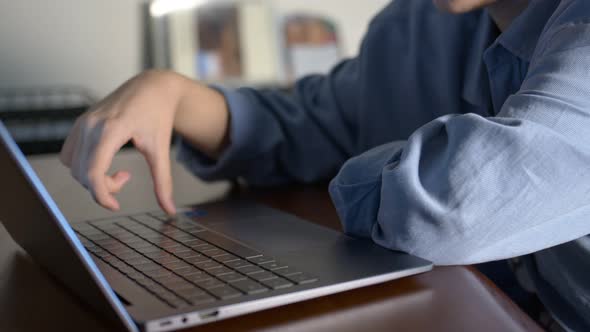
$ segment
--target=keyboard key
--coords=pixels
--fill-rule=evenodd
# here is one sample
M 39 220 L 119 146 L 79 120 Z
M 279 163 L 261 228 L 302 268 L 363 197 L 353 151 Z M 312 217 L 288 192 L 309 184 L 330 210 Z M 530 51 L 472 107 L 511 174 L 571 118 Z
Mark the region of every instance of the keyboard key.
M 194 236 L 181 231 L 177 231 L 181 233 L 175 233 L 175 235 L 171 236 L 170 237 L 181 243 L 187 241 L 194 239 Z
M 226 299 L 238 297 L 242 295 L 242 293 L 235 289 L 229 286 L 222 286 L 214 288 L 208 289 L 208 291 L 218 298 L 224 300 L 222 299 Z
M 185 259 L 197 256 L 202 256 L 202 255 L 195 251 L 191 250 L 185 250 L 187 251 L 182 251 L 175 253 L 176 256 L 181 258 L 184 259 Z
M 304 284 L 314 282 L 318 280 L 318 278 L 314 276 L 309 275 L 304 273 L 300 273 L 300 274 L 293 275 L 286 277 L 289 279 L 294 282 L 298 284 Z
M 147 287 L 145 288 L 150 288 L 158 284 L 154 281 L 146 278 L 147 279 L 136 279 L 135 281 L 142 286 Z
M 174 272 L 182 276 L 186 276 L 201 272 L 200 270 L 192 266 L 186 266 L 188 267 L 181 268 L 174 270 Z
M 194 265 L 195 264 L 206 261 L 210 261 L 211 260 L 207 257 L 202 255 L 197 255 L 199 256 L 195 256 L 187 258 L 183 258 L 183 260 L 189 263 Z
M 180 309 L 184 308 L 189 306 L 189 305 L 185 300 L 178 298 L 177 299 L 169 300 L 166 301 L 174 307 Z
M 249 274 L 266 271 L 261 268 L 257 266 L 251 265 L 250 266 L 246 266 L 238 268 L 239 272 L 243 273 L 244 274 Z
M 232 261 L 226 262 L 228 261 L 222 261 L 225 265 L 235 269 L 241 268 L 249 266 L 254 266 L 247 261 L 240 259 Z
M 168 276 L 154 277 L 154 280 L 163 285 L 170 284 L 179 283 L 184 282 L 184 279 L 179 276 L 173 274 Z
M 201 272 L 202 273 L 196 273 L 184 276 L 184 278 L 202 287 L 200 284 L 201 283 L 207 280 L 212 280 L 212 277 L 209 275 L 205 273 Z
M 167 238 L 163 235 L 157 232 L 153 231 L 141 231 L 143 232 L 138 232 L 137 235 L 147 240 L 152 243 L 156 244 L 165 239 Z
M 95 231 L 96 229 L 96 228 L 86 223 L 73 223 L 75 224 L 70 224 L 70 227 L 75 230 L 79 232 L 90 231 Z
M 159 218 L 168 217 L 168 214 L 166 212 L 162 211 L 154 211 L 149 213 L 150 215 L 156 218 Z
M 135 272 L 137 271 L 130 266 L 126 265 L 121 265 L 117 267 L 118 270 L 125 274 L 129 274 L 130 273 Z
M 179 261 L 167 263 L 163 263 L 162 265 L 169 269 L 174 271 L 178 269 L 183 268 L 190 267 L 190 265 L 182 261 L 178 260 Z
M 180 295 L 184 298 L 189 300 L 193 298 L 197 298 L 203 295 L 208 295 L 208 293 L 207 293 L 203 290 L 194 286 L 193 287 L 184 291 Z M 211 297 L 210 294 L 209 297 Z
M 284 277 L 301 273 L 301 271 L 294 269 L 296 268 L 290 267 L 283 267 L 285 268 L 281 268 L 273 270 L 273 272 Z
M 109 237 L 109 238 L 102 239 L 98 240 L 93 240 L 93 242 L 100 246 L 104 248 L 105 246 L 115 244 L 115 243 L 119 243 L 118 241 L 114 239 Z
M 191 247 L 191 248 L 195 246 L 206 244 L 207 243 L 203 241 L 198 239 L 192 238 L 194 239 L 186 240 L 188 241 L 183 241 L 182 243 L 184 246 Z
M 219 287 L 225 285 L 225 283 L 221 281 L 216 279 L 211 278 L 209 279 L 198 281 L 194 281 L 195 284 L 200 287 L 207 290 Z
M 240 280 L 246 279 L 247 278 L 243 275 L 233 272 L 232 273 L 224 274 L 216 276 L 218 278 L 226 282 L 231 283 Z
M 112 245 L 105 247 L 109 252 L 117 256 L 119 256 L 130 253 L 134 252 L 133 250 L 127 247 L 122 244 L 115 244 L 117 245 Z
M 254 257 L 261 256 L 261 253 L 255 250 L 242 245 L 236 242 L 214 233 L 209 231 L 204 231 L 196 234 L 198 238 L 202 239 L 236 255 L 242 258 L 250 258 Z
M 167 249 L 169 249 L 183 248 L 182 244 L 179 243 L 173 240 L 167 239 L 169 240 L 164 240 L 157 245 L 160 247 L 166 249 L 167 251 L 171 251 Z
M 187 298 L 191 304 L 196 305 L 197 305 L 214 302 L 215 300 L 215 298 L 208 294 L 204 293 L 203 294 L 195 295 Z
M 98 230 L 94 230 L 98 233 L 82 233 L 83 235 L 94 242 L 102 240 L 111 239 L 111 237 L 104 233 Z
M 94 225 L 97 228 L 101 230 L 106 233 L 113 231 L 116 231 L 121 229 L 121 227 L 114 223 L 106 222 L 100 221 L 102 222 L 95 222 Z
M 214 268 L 211 269 L 208 269 L 207 272 L 215 276 L 217 276 L 230 273 L 234 273 L 234 271 L 226 267 L 222 266 Z
M 229 254 L 223 254 L 225 255 L 215 256 L 214 259 L 216 260 L 223 263 L 231 262 L 236 261 L 241 261 L 245 262 L 236 256 Z M 206 252 L 205 254 L 207 254 Z
M 285 288 L 293 286 L 293 283 L 283 278 L 276 278 L 274 279 L 270 279 L 262 281 L 261 282 L 268 287 L 274 289 L 278 289 Z
M 166 257 L 169 257 L 169 254 L 166 252 L 161 250 L 157 250 L 159 251 L 143 253 L 144 255 L 145 256 L 154 260 L 162 259 Z
M 170 293 L 169 291 L 162 286 L 157 284 L 153 284 L 149 289 L 149 291 L 157 295 Z
M 142 271 L 145 273 L 150 277 L 153 278 L 163 277 L 172 275 L 172 272 L 166 269 L 162 268 L 158 269 L 149 271 Z
M 192 247 L 194 249 L 200 252 L 205 252 L 203 251 L 209 250 L 216 249 L 216 247 L 210 244 L 206 243 Z
M 163 250 L 155 246 L 152 245 L 148 246 L 140 248 L 134 248 L 139 252 L 144 254 L 160 252 Z
M 196 286 L 191 283 L 184 281 L 176 283 L 168 283 L 164 284 L 165 287 L 169 289 L 182 296 L 183 291 L 188 290 L 196 289 Z
M 154 261 L 158 263 L 163 265 L 168 264 L 179 262 L 181 262 L 182 261 L 178 258 L 172 255 L 165 255 L 167 256 L 162 256 L 155 259 Z
M 98 250 L 92 253 L 94 253 L 94 254 L 102 259 L 104 259 L 108 257 L 113 256 L 111 254 L 106 251 L 102 250 Z
M 114 267 L 118 269 L 123 269 L 128 267 L 129 266 L 125 263 L 119 260 L 114 261 L 109 263 Z
M 139 237 L 135 235 L 133 235 L 133 236 L 126 239 L 124 241 L 125 244 L 131 247 L 134 247 L 135 244 L 140 243 L 146 242 L 146 241 Z
M 205 270 L 222 266 L 222 265 L 218 263 L 211 260 L 207 260 L 209 261 L 205 261 L 193 264 L 197 267 Z
M 161 266 L 157 264 L 153 263 L 149 262 L 151 263 L 142 264 L 135 266 L 136 269 L 143 272 L 147 272 L 156 270 L 161 268 Z
M 135 220 L 140 223 L 149 227 L 159 227 L 163 224 L 162 223 L 161 221 L 148 215 L 138 215 L 130 217 L 134 220 Z
M 247 294 L 255 294 L 268 291 L 268 288 L 267 288 L 260 284 L 251 280 L 241 280 L 232 283 L 232 286 L 238 289 Z
M 274 259 L 270 257 L 261 255 L 261 256 L 254 257 L 252 258 L 248 258 L 249 261 L 255 264 L 261 264 L 271 262 L 275 261 L 274 260 Z
M 114 256 L 110 255 L 111 256 L 104 257 L 103 260 L 110 264 L 114 264 L 112 263 L 117 262 L 121 261 Z
M 139 258 L 127 260 L 126 262 L 130 265 L 135 266 L 144 264 L 152 262 L 150 260 L 144 257 L 139 257 Z
M 168 302 L 174 301 L 178 299 L 179 299 L 179 297 L 173 293 L 169 291 L 165 290 L 166 291 L 158 292 L 157 294 L 159 297 L 167 301 Z
M 274 261 L 274 262 L 270 262 L 259 264 L 259 266 L 269 270 L 273 270 L 285 268 L 288 266 L 276 261 Z
M 117 257 L 127 262 L 133 259 L 141 258 L 144 257 L 140 254 L 134 251 L 128 251 L 130 252 L 126 252 L 119 254 L 117 254 Z
M 212 248 L 214 249 L 207 250 L 203 250 L 202 253 L 210 257 L 214 257 L 219 256 L 226 255 L 229 253 L 225 251 L 217 248 Z
M 137 271 L 135 271 L 125 274 L 132 279 L 135 280 L 143 279 L 148 278 L 145 275 Z
M 187 251 L 191 251 L 191 249 L 181 245 L 178 246 L 169 248 L 166 248 L 166 251 L 171 252 L 169 253 L 175 254 L 179 252 Z
M 140 238 L 137 238 L 141 240 L 129 243 L 126 243 L 128 246 L 136 250 L 138 250 L 141 248 L 145 248 L 154 246 L 152 244 Z
M 125 231 L 117 235 L 114 235 L 114 237 L 118 239 L 120 241 L 125 243 L 126 242 L 131 239 L 137 238 L 137 236 L 131 233 L 126 230 L 123 230 Z
M 276 275 L 272 273 L 267 271 L 262 271 L 264 272 L 261 272 L 250 274 L 248 276 L 256 280 L 260 281 L 277 278 L 277 276 Z
M 177 227 L 188 233 L 192 234 L 196 234 L 199 232 L 205 231 L 205 229 L 203 227 L 192 224 L 184 223 L 183 223 L 176 224 L 176 228 Z

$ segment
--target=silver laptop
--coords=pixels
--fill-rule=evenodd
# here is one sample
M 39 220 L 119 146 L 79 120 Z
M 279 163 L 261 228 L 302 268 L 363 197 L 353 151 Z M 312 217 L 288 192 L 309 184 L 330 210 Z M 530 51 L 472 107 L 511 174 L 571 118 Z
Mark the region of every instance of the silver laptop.
M 206 323 L 291 303 L 387 281 L 430 270 L 431 263 L 410 255 L 384 249 L 366 240 L 355 239 L 282 212 L 247 201 L 228 201 L 203 205 L 185 210 L 172 219 L 160 212 L 91 221 L 67 221 L 5 128 L 0 121 L 0 199 L 3 203 L 0 209 L 0 219 L 13 238 L 43 267 L 74 293 L 122 330 L 135 331 L 168 331 Z

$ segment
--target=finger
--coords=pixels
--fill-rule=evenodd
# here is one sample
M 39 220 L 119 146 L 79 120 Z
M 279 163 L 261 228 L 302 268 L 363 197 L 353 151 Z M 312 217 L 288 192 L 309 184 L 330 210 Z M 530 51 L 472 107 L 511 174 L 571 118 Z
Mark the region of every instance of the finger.
M 124 171 L 119 171 L 114 174 L 114 175 L 106 177 L 106 182 L 107 190 L 112 194 L 114 194 L 119 193 L 126 183 L 130 180 L 131 176 L 132 175 L 128 172 Z
M 98 143 L 95 149 L 87 149 L 94 152 L 87 168 L 87 175 L 90 189 L 93 194 L 95 199 L 98 203 L 106 208 L 113 210 L 118 210 L 120 206 L 118 202 L 109 190 L 107 183 L 107 172 L 111 165 L 114 156 L 128 140 L 128 136 L 125 135 L 125 131 L 116 129 L 115 127 L 105 125 L 94 133 L 101 138 L 95 137 L 91 140 Z
M 155 190 L 158 202 L 164 211 L 173 216 L 176 212 L 175 205 L 173 199 L 173 189 L 172 178 L 170 168 L 170 150 L 168 142 L 162 144 L 154 153 L 146 152 L 145 156 L 148 162 L 154 183 Z

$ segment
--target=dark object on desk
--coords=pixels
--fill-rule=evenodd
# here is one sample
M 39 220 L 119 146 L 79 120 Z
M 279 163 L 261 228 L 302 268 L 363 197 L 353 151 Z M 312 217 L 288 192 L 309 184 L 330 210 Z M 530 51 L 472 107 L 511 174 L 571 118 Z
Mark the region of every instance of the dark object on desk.
M 79 88 L 40 88 L 36 89 L 6 89 L 0 90 L 0 117 L 23 152 L 28 155 L 32 154 L 51 153 L 59 151 L 76 118 L 88 109 L 94 100 L 86 90 Z
M 0 216 L 10 234 L 39 263 L 74 292 L 121 328 L 131 331 L 165 331 L 201 324 L 388 281 L 430 270 L 433 266 L 425 260 L 406 254 L 387 250 L 368 241 L 354 239 L 329 229 L 309 223 L 290 215 L 243 200 L 208 204 L 200 207 L 207 212 L 194 220 L 180 215 L 172 219 L 157 213 L 135 215 L 128 217 L 76 223 L 71 228 L 63 215 L 5 129 L 0 122 L 0 167 L 6 192 L 0 192 L 0 201 L 18 200 L 27 206 L 9 204 L 0 208 Z M 72 228 L 76 230 L 81 238 L 76 237 Z

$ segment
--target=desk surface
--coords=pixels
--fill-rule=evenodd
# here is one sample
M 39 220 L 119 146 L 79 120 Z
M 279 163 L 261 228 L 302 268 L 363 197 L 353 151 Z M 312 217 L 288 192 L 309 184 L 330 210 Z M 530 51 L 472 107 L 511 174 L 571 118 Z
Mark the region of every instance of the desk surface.
M 230 331 L 237 330 L 260 331 L 282 330 L 297 331 L 357 331 L 368 328 L 372 331 L 389 331 L 393 329 L 405 331 L 540 331 L 537 325 L 488 280 L 470 267 L 445 267 L 423 274 L 325 297 L 272 309 L 195 328 L 194 331 Z M 108 331 L 108 326 L 38 267 L 11 239 L 0 224 L 0 331 Z M 263 190 L 232 191 L 228 182 L 206 184 L 193 177 L 178 165 L 174 164 L 175 197 L 178 205 L 186 205 L 222 198 L 230 194 L 244 195 L 328 227 L 340 229 L 339 222 L 324 186 L 293 187 Z M 115 215 L 97 207 L 86 192 L 69 177 L 67 170 L 60 165 L 55 155 L 32 158 L 31 163 L 67 218 L 73 220 L 104 217 Z M 148 170 L 140 156 L 134 151 L 125 151 L 115 158 L 114 169 L 132 170 L 133 180 L 119 196 L 123 210 L 116 215 L 130 214 L 152 209 L 157 206 L 152 193 Z

